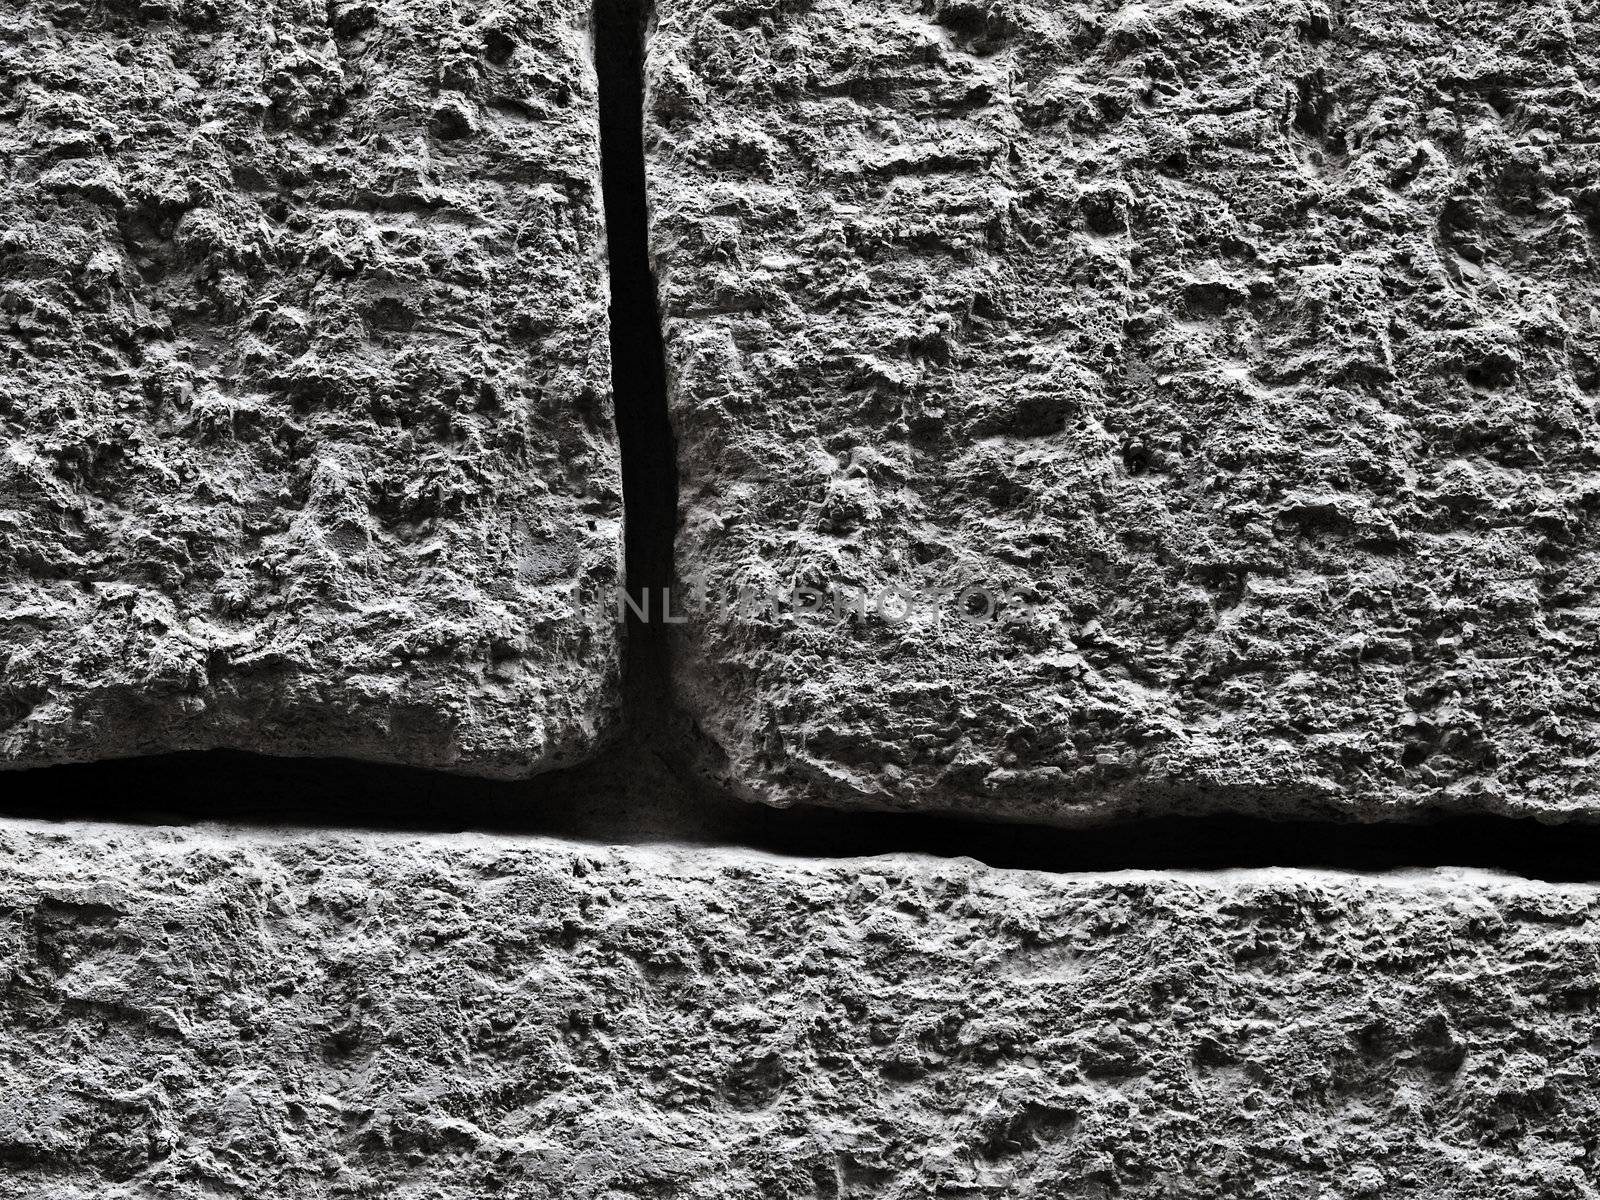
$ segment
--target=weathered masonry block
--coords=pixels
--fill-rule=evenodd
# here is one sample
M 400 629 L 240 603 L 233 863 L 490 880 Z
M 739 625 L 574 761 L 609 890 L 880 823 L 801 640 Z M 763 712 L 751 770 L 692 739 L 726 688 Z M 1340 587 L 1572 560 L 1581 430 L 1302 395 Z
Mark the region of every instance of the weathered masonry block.
M 1286 871 L 1207 876 L 1045 876 L 903 857 L 806 864 L 727 851 L 582 848 L 530 838 L 232 834 L 10 824 L 0 829 L 0 1053 L 0 1198 L 378 1196 L 401 1199 L 686 1197 L 1007 1197 L 1585 1197 L 1594 1195 L 1596 890 L 1477 875 L 1353 876 Z
M 1600 8 L 1558 0 L 1057 2 L 662 0 L 649 58 L 650 181 L 684 503 L 678 569 L 716 597 L 795 584 L 852 598 L 889 588 L 942 598 L 908 621 L 856 615 L 720 621 L 715 601 L 680 641 L 681 694 L 723 752 L 705 767 L 754 798 L 941 809 L 1059 821 L 1174 808 L 1370 818 L 1438 809 L 1592 816 L 1600 779 L 1600 674 L 1596 674 L 1600 361 Z
M 53 1 L 10 4 L 0 19 L 0 695 L 0 761 L 12 766 L 210 746 L 355 756 L 513 777 L 583 756 L 616 718 L 619 647 L 615 621 L 573 615 L 571 584 L 614 585 L 620 568 L 620 484 L 611 418 L 594 74 L 586 43 L 587 5 L 566 1 L 459 6 L 408 0 Z

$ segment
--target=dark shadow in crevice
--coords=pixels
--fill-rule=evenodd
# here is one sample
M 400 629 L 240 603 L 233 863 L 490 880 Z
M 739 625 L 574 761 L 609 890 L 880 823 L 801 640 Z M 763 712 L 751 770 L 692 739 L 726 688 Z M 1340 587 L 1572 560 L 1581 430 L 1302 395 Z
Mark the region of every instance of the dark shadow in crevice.
M 652 11 L 649 0 L 596 0 L 592 14 L 598 94 L 602 180 L 610 290 L 610 340 L 614 400 L 624 496 L 626 586 L 634 606 L 627 614 L 625 688 L 627 723 L 634 737 L 662 727 L 669 705 L 666 634 L 660 604 L 673 580 L 678 501 L 676 446 L 668 408 L 666 373 L 656 281 L 651 264 L 643 129 L 645 38 Z
M 425 770 L 339 760 L 279 758 L 224 751 L 177 754 L 0 774 L 0 816 L 170 825 L 209 821 L 249 827 L 504 833 L 550 836 L 579 844 L 666 844 L 747 849 L 780 856 L 827 860 L 903 852 L 945 858 L 970 858 L 992 866 L 1050 871 L 1175 870 L 1300 867 L 1369 872 L 1440 866 L 1485 868 L 1552 882 L 1600 879 L 1600 826 L 1552 825 L 1501 816 L 1448 817 L 1427 824 L 1341 824 L 1225 816 L 1141 819 L 1079 830 L 912 813 L 873 813 L 814 808 L 773 809 L 686 786 L 647 746 L 628 745 L 583 766 L 518 783 L 488 781 Z

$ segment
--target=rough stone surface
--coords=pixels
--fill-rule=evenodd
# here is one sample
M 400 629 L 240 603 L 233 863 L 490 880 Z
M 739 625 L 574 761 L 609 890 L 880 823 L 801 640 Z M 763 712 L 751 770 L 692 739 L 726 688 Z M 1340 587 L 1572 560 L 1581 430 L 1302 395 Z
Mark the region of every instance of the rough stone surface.
M 514 776 L 585 752 L 613 718 L 618 650 L 613 624 L 572 618 L 564 591 L 577 576 L 609 584 L 620 560 L 618 471 L 611 429 L 594 81 L 586 41 L 587 5 L 573 0 L 456 5 L 436 0 L 25 0 L 0 13 L 0 759 L 7 766 L 216 745 L 294 754 L 318 751 Z
M 1162 2 L 990 0 L 662 0 L 650 71 L 654 229 L 685 490 L 679 569 L 724 596 L 741 585 L 1017 591 L 994 621 L 922 620 L 697 617 L 680 642 L 684 697 L 726 757 L 711 768 L 761 799 L 960 809 L 1060 821 L 1166 807 L 1391 817 L 1426 807 L 1592 815 L 1599 779 L 1595 402 L 1600 398 L 1600 6 L 1590 0 L 1166 0 Z
M 515 1197 L 1393 1197 L 1537 1200 L 1598 1195 L 1595 1012 L 1600 892 L 1485 876 L 1360 877 L 1285 871 L 1214 876 L 1048 876 L 906 857 L 799 863 L 729 851 L 580 847 L 533 839 L 148 831 L 9 823 L 0 828 L 1 1197 L 383 1196 L 386 1200 Z

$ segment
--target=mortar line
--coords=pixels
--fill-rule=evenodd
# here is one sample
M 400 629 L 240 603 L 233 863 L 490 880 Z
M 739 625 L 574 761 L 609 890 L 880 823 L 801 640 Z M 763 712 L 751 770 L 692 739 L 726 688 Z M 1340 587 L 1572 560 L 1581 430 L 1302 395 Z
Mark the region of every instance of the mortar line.
M 595 0 L 592 15 L 610 301 L 610 337 L 616 429 L 622 466 L 626 589 L 637 607 L 626 616 L 624 696 L 629 737 L 641 737 L 664 722 L 669 701 L 666 628 L 652 603 L 672 585 L 679 499 L 676 446 L 670 417 L 657 283 L 651 263 L 644 130 L 646 28 L 653 17 L 651 0 Z
M 1176 815 L 1171 804 L 1136 819 L 1068 827 L 1013 823 L 953 814 L 772 807 L 740 800 L 692 780 L 635 741 L 624 740 L 585 764 L 515 783 L 345 759 L 282 758 L 232 751 L 189 752 L 0 774 L 0 817 L 161 825 L 213 822 L 248 827 L 544 836 L 586 845 L 673 845 L 742 849 L 793 858 L 836 860 L 902 853 L 1055 873 L 1312 868 L 1371 873 L 1443 867 L 1480 868 L 1548 882 L 1600 882 L 1600 824 L 1555 825 L 1508 815 L 1439 815 L 1427 823 L 1286 821 L 1230 814 Z

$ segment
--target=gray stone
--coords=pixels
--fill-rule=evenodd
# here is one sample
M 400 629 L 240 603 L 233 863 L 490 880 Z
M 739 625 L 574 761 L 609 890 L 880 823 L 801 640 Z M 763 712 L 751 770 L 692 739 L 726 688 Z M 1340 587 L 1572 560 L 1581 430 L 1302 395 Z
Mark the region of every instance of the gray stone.
M 1165 3 L 908 0 L 662 0 L 650 63 L 651 197 L 685 499 L 678 568 L 712 595 L 680 639 L 681 696 L 725 756 L 705 768 L 758 800 L 945 809 L 1064 822 L 1135 812 L 1228 810 L 1372 818 L 1440 808 L 1592 816 L 1600 787 L 1595 406 L 1600 396 L 1600 7 L 1588 2 L 1187 0 Z M 968 621 L 949 599 L 905 623 L 879 617 L 721 617 L 718 598 L 779 585 L 856 594 L 977 587 L 1003 599 L 992 620 Z
M 585 754 L 615 718 L 618 642 L 614 621 L 573 617 L 566 596 L 574 578 L 609 586 L 619 572 L 620 482 L 611 426 L 594 78 L 587 51 L 587 5 L 574 1 L 456 6 L 435 0 L 27 0 L 0 13 L 0 343 L 0 764 L 12 766 L 198 747 L 356 756 L 515 776 Z
M 1370 877 L 1290 871 L 1184 876 L 1049 876 L 907 857 L 797 863 L 735 850 L 580 847 L 534 838 L 142 830 L 15 823 L 0 825 L 0 1054 L 0 1197 L 382 1197 L 389 1198 L 993 1196 L 1578 1198 L 1595 1196 L 1597 889 L 1450 872 Z

